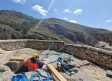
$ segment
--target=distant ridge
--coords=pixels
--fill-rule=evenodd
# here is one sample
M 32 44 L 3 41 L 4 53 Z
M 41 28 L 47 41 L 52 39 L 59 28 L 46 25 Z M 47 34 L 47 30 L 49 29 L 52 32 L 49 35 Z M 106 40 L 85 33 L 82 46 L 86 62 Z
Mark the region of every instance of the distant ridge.
M 13 10 L 0 10 L 0 39 L 32 39 L 49 40 L 62 40 L 69 44 L 72 43 L 84 44 L 93 46 L 99 41 L 103 41 L 108 42 L 111 46 L 112 44 L 112 31 L 111 31 L 104 29 L 93 28 L 89 27 L 74 23 L 69 22 L 59 19 L 56 18 L 44 19 L 41 24 L 40 24 L 38 28 L 37 25 L 40 20 L 27 15 L 20 12 L 17 12 Z

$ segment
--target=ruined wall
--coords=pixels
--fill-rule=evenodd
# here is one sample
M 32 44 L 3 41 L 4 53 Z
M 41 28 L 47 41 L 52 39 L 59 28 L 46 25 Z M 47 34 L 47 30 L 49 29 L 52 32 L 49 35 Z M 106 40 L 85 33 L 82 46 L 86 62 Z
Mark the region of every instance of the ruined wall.
M 55 50 L 57 51 L 65 44 L 65 47 L 65 48 L 61 50 L 64 51 L 65 49 L 65 53 L 72 54 L 72 53 L 75 48 L 74 56 L 79 57 L 79 58 L 88 60 L 95 63 L 96 64 L 101 65 L 99 66 L 106 68 L 104 67 L 111 68 L 112 70 L 112 51 L 110 51 L 102 49 L 89 46 L 84 45 L 72 44 L 67 44 L 66 45 L 63 41 L 54 41 L 54 43 L 51 48 L 50 50 Z M 44 40 L 40 40 L 26 39 L 27 40 L 23 39 L 25 40 L 0 40 L 0 47 L 5 50 L 14 50 L 24 48 L 31 48 L 41 50 L 47 50 L 50 45 L 51 45 L 53 41 Z

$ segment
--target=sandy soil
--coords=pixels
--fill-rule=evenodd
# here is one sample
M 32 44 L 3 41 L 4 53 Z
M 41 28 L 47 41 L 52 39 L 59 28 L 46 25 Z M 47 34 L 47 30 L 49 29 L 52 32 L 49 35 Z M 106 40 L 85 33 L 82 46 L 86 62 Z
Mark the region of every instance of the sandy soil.
M 106 70 L 102 69 L 97 66 L 89 65 L 85 66 L 81 66 L 80 68 L 74 67 L 74 68 L 79 70 L 79 72 L 74 75 L 70 76 L 69 76 L 64 72 L 59 71 L 60 73 L 64 77 L 69 81 L 112 81 L 112 79 L 108 77 L 106 77 Z M 25 49 L 21 49 L 13 51 L 5 51 L 1 49 L 0 50 L 0 66 L 6 64 L 8 62 L 10 57 L 22 57 L 26 58 L 25 60 L 28 58 L 32 57 L 32 54 L 36 53 L 40 54 L 40 59 L 46 52 L 46 50 L 38 50 L 27 48 L 23 48 Z M 11 77 L 15 75 L 14 72 L 10 71 L 12 70 L 8 70 L 4 72 L 0 72 L 0 81 L 11 81 Z M 47 62 L 55 61 L 59 56 L 54 55 L 48 58 L 44 58 L 44 62 L 49 63 Z M 71 57 L 75 60 L 73 61 L 78 61 L 80 62 L 83 61 L 74 57 Z M 48 54 L 49 55 L 54 53 L 57 51 L 50 50 Z M 71 56 L 65 53 L 61 56 L 66 57 Z M 25 74 L 29 76 L 27 77 L 30 78 L 31 72 Z M 56 66 L 57 68 L 56 63 L 51 64 L 56 68 Z M 57 53 L 60 54 L 62 53 Z

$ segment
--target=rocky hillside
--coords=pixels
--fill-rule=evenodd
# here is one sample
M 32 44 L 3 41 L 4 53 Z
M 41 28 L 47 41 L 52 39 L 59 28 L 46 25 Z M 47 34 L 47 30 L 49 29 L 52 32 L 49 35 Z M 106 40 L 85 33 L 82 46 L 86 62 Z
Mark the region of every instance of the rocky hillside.
M 62 20 L 54 18 L 46 19 L 45 18 L 39 26 L 37 26 L 40 19 L 36 19 L 30 16 L 27 16 L 27 15 L 20 12 L 18 12 L 10 10 L 0 10 L 0 39 L 32 39 L 49 40 L 62 40 L 66 42 L 67 43 L 76 43 L 89 45 L 93 46 L 99 41 L 103 41 L 108 42 L 111 46 L 112 44 L 112 31 L 107 30 L 103 29 L 92 28 L 90 27 L 85 26 L 78 24 L 72 23 Z

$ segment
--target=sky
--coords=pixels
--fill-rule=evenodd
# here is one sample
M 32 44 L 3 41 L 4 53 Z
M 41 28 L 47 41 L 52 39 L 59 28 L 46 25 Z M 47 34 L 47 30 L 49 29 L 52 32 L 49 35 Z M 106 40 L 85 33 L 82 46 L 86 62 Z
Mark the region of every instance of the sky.
M 0 0 L 0 10 L 13 10 L 21 12 L 25 14 L 33 17 L 38 19 L 55 18 L 61 19 L 72 23 L 75 23 L 91 27 L 96 28 L 98 28 L 110 30 L 112 31 L 112 0 Z

